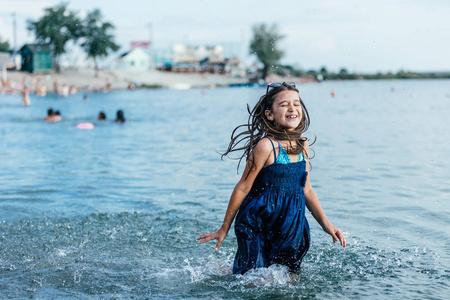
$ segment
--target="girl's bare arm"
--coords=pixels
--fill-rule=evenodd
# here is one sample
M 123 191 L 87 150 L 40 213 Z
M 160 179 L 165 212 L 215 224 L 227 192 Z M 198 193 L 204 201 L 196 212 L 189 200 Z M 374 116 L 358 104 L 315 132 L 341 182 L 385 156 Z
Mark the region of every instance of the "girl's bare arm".
M 208 241 L 218 239 L 215 249 L 218 250 L 221 244 L 225 238 L 240 207 L 244 199 L 250 190 L 256 177 L 259 173 L 261 169 L 265 166 L 268 159 L 273 152 L 271 144 L 268 139 L 262 139 L 257 145 L 251 155 L 251 157 L 254 161 L 255 165 L 251 169 L 252 163 L 247 161 L 245 170 L 240 180 L 235 187 L 231 196 L 229 202 L 222 225 L 217 231 L 200 235 L 197 239 L 200 244 Z
M 340 229 L 332 225 L 325 215 L 318 198 L 310 183 L 310 175 L 309 172 L 304 189 L 306 205 L 316 220 L 321 226 L 325 232 L 331 235 L 333 239 L 333 242 L 340 241 L 341 246 L 346 247 L 346 242 L 344 234 L 342 233 Z M 306 140 L 305 147 L 309 158 L 309 144 Z M 310 159 L 306 158 L 306 171 L 310 172 L 309 171 L 309 160 Z

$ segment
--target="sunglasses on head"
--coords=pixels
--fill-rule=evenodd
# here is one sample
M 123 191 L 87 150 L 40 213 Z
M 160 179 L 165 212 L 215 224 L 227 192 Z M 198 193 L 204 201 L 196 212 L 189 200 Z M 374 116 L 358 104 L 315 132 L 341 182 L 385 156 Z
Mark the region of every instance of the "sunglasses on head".
M 266 94 L 267 94 L 270 88 L 274 88 L 284 86 L 290 86 L 295 88 L 296 87 L 294 82 L 284 82 L 280 83 L 269 83 L 267 86 Z

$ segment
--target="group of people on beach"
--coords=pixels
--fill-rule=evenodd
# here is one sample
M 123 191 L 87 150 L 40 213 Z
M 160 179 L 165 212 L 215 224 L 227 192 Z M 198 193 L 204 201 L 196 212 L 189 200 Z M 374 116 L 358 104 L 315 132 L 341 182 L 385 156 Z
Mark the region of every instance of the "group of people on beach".
M 41 85 L 41 76 L 32 76 L 31 80 L 26 76 L 24 76 L 21 84 L 17 85 L 9 80 L 2 80 L 0 87 L 2 92 L 4 88 L 7 92 L 12 93 L 17 90 L 21 91 L 23 99 L 22 102 L 22 106 L 31 106 L 30 93 L 34 92 L 38 96 L 46 96 L 47 93 L 45 85 Z M 76 94 L 78 91 L 75 86 L 69 86 L 65 84 L 61 84 L 55 79 L 53 83 L 55 93 L 60 96 L 66 97 L 70 94 Z M 62 120 L 61 114 L 58 110 L 54 110 L 52 107 L 47 110 L 47 115 L 43 120 L 47 122 L 58 122 Z M 125 118 L 123 110 L 118 110 L 116 113 L 116 118 L 114 122 L 119 123 L 124 123 L 128 121 Z M 99 89 L 94 89 L 93 92 L 100 91 L 110 92 L 112 88 L 110 80 L 106 78 L 105 82 L 105 86 Z M 107 119 L 105 112 L 100 112 L 98 115 L 97 120 L 102 121 Z M 87 94 L 83 94 L 83 99 L 86 103 L 89 99 Z M 89 91 L 88 87 L 85 91 Z M 48 80 L 51 77 L 47 77 Z
M 31 106 L 30 96 L 30 92 L 35 92 L 39 96 L 46 96 L 46 90 L 45 86 L 40 84 L 41 77 L 37 77 L 33 76 L 31 81 L 25 75 L 21 85 L 16 85 L 12 84 L 10 80 L 2 80 L 1 88 L 11 88 L 13 91 L 17 89 L 21 90 L 23 98 L 22 106 Z M 54 92 L 61 96 L 66 96 L 69 94 L 74 94 L 78 92 L 75 86 L 60 85 L 56 79 L 54 82 Z M 49 122 L 57 122 L 62 121 L 62 117 L 60 111 L 49 108 L 47 111 L 47 115 L 44 119 L 44 121 Z M 119 123 L 124 123 L 128 121 L 125 118 L 123 110 L 118 109 L 116 113 L 116 118 L 114 122 Z M 107 79 L 105 83 L 104 91 L 108 92 L 111 91 L 111 82 Z M 100 112 L 98 115 L 97 120 L 102 121 L 107 119 L 105 112 Z M 89 100 L 87 94 L 84 94 L 83 98 L 84 102 Z
M 5 79 L 6 78 L 1 79 L 0 90 L 0 94 L 21 94 L 23 98 L 22 106 L 28 106 L 31 104 L 29 95 L 33 93 L 37 96 L 44 97 L 47 95 L 47 84 L 44 82 L 52 80 L 52 75 L 49 74 L 45 75 L 40 75 L 30 74 L 28 75 L 24 75 L 21 81 L 14 81 L 9 78 Z M 112 92 L 112 85 L 110 79 L 106 77 L 104 84 L 97 85 L 93 86 L 89 84 L 82 87 L 78 87 L 73 84 L 60 83 L 57 79 L 53 78 L 53 92 L 59 96 L 64 97 L 78 93 L 79 90 L 96 93 L 99 92 Z

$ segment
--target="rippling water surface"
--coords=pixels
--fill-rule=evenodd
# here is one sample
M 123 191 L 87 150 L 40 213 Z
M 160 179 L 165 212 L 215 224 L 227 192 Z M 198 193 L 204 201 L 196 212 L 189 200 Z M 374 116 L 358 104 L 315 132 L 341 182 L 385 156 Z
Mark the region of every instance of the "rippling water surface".
M 189 298 L 238 299 L 242 298 L 323 299 L 393 298 L 398 299 L 442 299 L 450 297 L 450 175 L 450 140 L 447 125 L 450 114 L 450 81 L 379 81 L 333 82 L 300 86 L 301 94 L 309 110 L 312 124 L 306 136 L 318 139 L 313 147 L 316 156 L 312 161 L 311 181 L 329 219 L 344 231 L 349 242 L 346 249 L 335 246 L 310 215 L 312 246 L 297 277 L 292 280 L 283 266 L 275 266 L 241 275 L 229 275 L 236 247 L 233 229 L 219 251 L 213 251 L 214 243 L 197 245 L 195 237 L 202 233 L 214 230 L 220 225 L 232 190 L 239 177 L 236 173 L 236 160 L 222 160 L 216 152 L 227 147 L 232 129 L 247 119 L 246 104 L 253 105 L 265 89 L 259 88 L 219 88 L 207 90 L 206 95 L 197 89 L 185 91 L 156 90 L 128 91 L 89 95 L 89 102 L 83 102 L 81 94 L 63 98 L 50 95 L 45 98 L 31 97 L 32 106 L 22 108 L 20 96 L 0 95 L 0 284 L 1 298 Z M 99 111 L 104 110 L 111 121 L 117 109 L 123 109 L 130 122 L 120 125 L 109 121 L 100 123 L 95 120 Z M 42 121 L 48 107 L 59 109 L 65 119 L 52 125 Z M 97 126 L 92 130 L 77 130 L 76 125 L 82 122 L 93 122 Z M 337 93 L 335 97 L 330 96 L 331 89 Z

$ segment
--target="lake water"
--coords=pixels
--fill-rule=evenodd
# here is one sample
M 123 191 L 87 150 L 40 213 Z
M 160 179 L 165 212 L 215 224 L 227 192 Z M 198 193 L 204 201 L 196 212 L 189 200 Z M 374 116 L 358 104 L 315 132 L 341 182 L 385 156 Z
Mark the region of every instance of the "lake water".
M 228 275 L 237 248 L 233 229 L 219 251 L 214 251 L 214 242 L 198 245 L 195 238 L 220 226 L 232 190 L 239 178 L 234 160 L 221 160 L 216 151 L 226 149 L 233 128 L 247 120 L 246 103 L 253 105 L 265 88 L 219 88 L 206 90 L 146 90 L 91 94 L 87 103 L 82 100 L 82 94 L 62 98 L 52 95 L 42 98 L 31 97 L 31 107 L 22 107 L 20 96 L 0 95 L 0 298 L 62 298 L 239 299 L 314 299 L 442 299 L 450 297 L 450 136 L 447 126 L 450 113 L 450 80 L 412 80 L 408 81 L 353 81 L 303 85 L 299 87 L 313 122 L 306 136 L 317 141 L 312 147 L 316 152 L 312 161 L 311 182 L 329 219 L 346 233 L 348 245 L 345 249 L 335 246 L 310 215 L 312 245 L 303 262 L 300 276 L 292 282 L 283 266 L 275 266 L 241 275 Z M 110 122 L 96 122 L 96 116 L 101 109 L 113 120 L 117 109 L 123 109 L 129 122 L 121 125 Z M 64 120 L 58 123 L 46 123 L 42 121 L 48 107 L 60 110 Z M 91 121 L 97 126 L 92 130 L 77 130 L 76 124 Z

